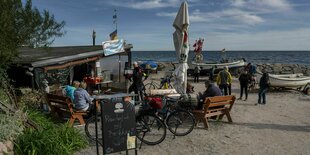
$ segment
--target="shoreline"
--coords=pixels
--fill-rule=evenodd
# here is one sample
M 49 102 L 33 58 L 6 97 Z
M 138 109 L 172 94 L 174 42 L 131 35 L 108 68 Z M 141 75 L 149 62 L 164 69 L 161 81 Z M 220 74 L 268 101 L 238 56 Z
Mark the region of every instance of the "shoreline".
M 269 73 L 274 74 L 294 74 L 301 73 L 305 75 L 306 76 L 310 76 L 310 63 L 309 65 L 295 64 L 282 64 L 276 63 L 272 64 L 266 63 L 261 63 L 263 64 L 258 64 L 256 65 L 258 70 L 265 70 Z M 174 65 L 177 65 L 179 63 L 158 61 L 158 70 L 161 71 L 168 71 L 172 69 L 173 67 L 172 63 L 174 63 Z M 247 62 L 246 63 L 247 65 Z

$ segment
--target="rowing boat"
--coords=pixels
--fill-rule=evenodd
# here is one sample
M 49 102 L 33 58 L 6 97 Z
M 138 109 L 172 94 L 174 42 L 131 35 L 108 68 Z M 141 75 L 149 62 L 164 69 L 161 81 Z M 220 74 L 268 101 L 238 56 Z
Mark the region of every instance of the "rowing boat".
M 229 68 L 236 68 L 243 67 L 245 66 L 245 62 L 242 58 L 241 60 L 233 61 L 233 62 L 217 63 L 198 63 L 194 61 L 192 63 L 192 67 L 190 67 L 190 68 L 194 67 L 193 68 L 197 65 L 200 65 L 198 66 L 203 67 L 203 69 L 209 69 L 213 67 L 218 68 L 224 68 L 226 66 Z
M 304 74 L 298 73 L 300 74 L 269 74 L 269 78 L 271 87 L 277 87 L 292 88 L 296 88 L 304 86 L 308 83 L 310 83 L 310 77 L 306 76 L 302 75 Z M 261 78 L 262 74 L 261 72 L 257 72 L 257 76 L 258 80 Z

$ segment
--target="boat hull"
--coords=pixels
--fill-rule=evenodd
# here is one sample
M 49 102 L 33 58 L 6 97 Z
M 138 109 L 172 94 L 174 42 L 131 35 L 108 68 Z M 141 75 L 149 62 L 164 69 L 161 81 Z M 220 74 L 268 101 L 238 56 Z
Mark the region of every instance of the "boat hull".
M 225 68 L 223 67 L 228 66 L 228 68 L 237 68 L 245 66 L 245 61 L 244 60 L 240 60 L 236 61 L 227 63 L 199 63 L 193 62 L 191 63 L 193 68 L 194 66 L 198 65 L 202 67 L 204 68 L 202 69 L 209 69 L 213 67 L 214 66 L 216 66 L 216 68 Z
M 269 78 L 271 87 L 277 87 L 292 88 L 296 88 L 304 86 L 308 83 L 310 83 L 310 77 L 303 76 L 302 74 L 285 74 L 281 75 L 269 74 Z M 260 77 L 261 79 L 262 73 L 258 72 L 257 77 L 259 81 Z

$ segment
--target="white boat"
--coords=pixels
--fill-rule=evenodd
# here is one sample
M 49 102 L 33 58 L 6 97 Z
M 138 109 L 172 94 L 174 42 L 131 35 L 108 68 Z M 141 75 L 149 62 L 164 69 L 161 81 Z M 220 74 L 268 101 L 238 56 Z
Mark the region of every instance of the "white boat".
M 220 63 L 198 63 L 194 61 L 193 60 L 191 64 L 193 65 L 189 68 L 193 68 L 197 65 L 200 65 L 198 66 L 203 67 L 203 69 L 209 69 L 213 67 L 214 66 L 216 66 L 216 68 L 225 68 L 223 67 L 228 66 L 228 68 L 236 68 L 245 66 L 245 62 L 243 59 L 235 61 L 234 62 Z
M 293 88 L 297 88 L 305 86 L 308 83 L 310 83 L 310 77 L 304 76 L 304 75 L 300 73 L 298 74 L 282 74 L 278 75 L 274 74 L 269 74 L 269 78 L 271 87 L 276 87 Z M 258 72 L 257 73 L 257 78 L 259 81 L 263 73 Z

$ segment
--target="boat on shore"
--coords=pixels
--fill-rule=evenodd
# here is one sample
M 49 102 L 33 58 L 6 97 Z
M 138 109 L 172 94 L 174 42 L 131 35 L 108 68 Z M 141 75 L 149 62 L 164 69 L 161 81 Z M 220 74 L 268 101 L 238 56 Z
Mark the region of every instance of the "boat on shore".
M 297 74 L 278 74 L 280 75 L 274 74 L 269 74 L 269 78 L 271 87 L 284 88 L 300 88 L 306 86 L 309 82 L 310 84 L 310 77 L 306 76 L 305 76 L 301 73 Z M 258 71 L 257 73 L 257 77 L 258 81 L 261 77 L 262 75 L 262 73 Z
M 237 60 L 232 62 L 226 62 L 220 63 L 212 62 L 198 63 L 194 61 L 191 62 L 193 63 L 191 63 L 194 68 L 197 64 L 198 65 L 201 67 L 203 67 L 203 69 L 209 69 L 213 67 L 214 66 L 216 68 L 225 68 L 223 67 L 228 66 L 228 68 L 235 68 L 244 67 L 245 65 L 245 60 L 243 59 L 239 59 L 241 60 Z
M 158 63 L 156 61 L 152 60 L 149 60 L 145 61 L 138 61 L 139 66 L 144 69 L 155 71 L 157 71 L 158 65 Z
M 198 63 L 194 61 L 193 61 L 190 63 L 189 64 L 188 75 L 193 75 L 194 71 L 194 69 L 198 64 L 201 69 L 200 74 L 201 75 L 208 75 L 212 67 L 215 67 L 214 73 L 216 74 L 220 71 L 226 66 L 228 67 L 230 72 L 234 75 L 238 74 L 238 69 L 244 67 L 246 65 L 246 61 L 243 59 L 239 59 L 241 60 L 237 60 L 229 62 L 225 61 L 227 62 L 216 63 L 218 62 L 210 62 Z

